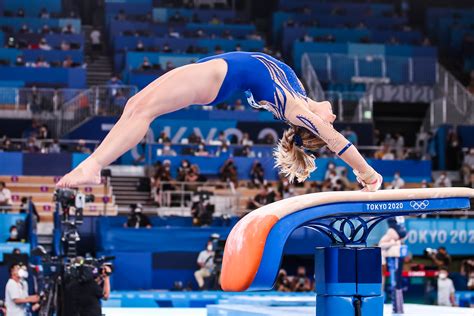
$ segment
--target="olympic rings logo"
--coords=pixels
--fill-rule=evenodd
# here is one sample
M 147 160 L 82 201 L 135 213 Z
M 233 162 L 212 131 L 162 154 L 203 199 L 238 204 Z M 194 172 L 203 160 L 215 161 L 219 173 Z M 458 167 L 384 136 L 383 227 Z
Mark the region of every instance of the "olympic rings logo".
M 417 201 L 412 201 L 410 202 L 410 206 L 415 210 L 422 210 L 426 209 L 429 205 L 429 201 L 428 200 L 424 200 L 419 202 Z

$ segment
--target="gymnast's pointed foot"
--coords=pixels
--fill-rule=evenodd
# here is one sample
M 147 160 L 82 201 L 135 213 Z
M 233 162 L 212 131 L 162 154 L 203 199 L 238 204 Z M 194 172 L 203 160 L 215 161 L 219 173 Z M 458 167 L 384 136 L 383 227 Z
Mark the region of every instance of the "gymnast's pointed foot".
M 374 192 L 378 190 L 381 186 L 383 182 L 383 177 L 379 174 L 372 168 L 369 168 L 371 169 L 363 173 L 357 172 L 359 171 L 354 170 L 354 172 L 355 176 L 356 174 L 357 180 L 363 187 L 362 191 L 365 192 Z
M 100 172 L 102 167 L 100 165 L 93 157 L 89 157 L 73 170 L 60 179 L 61 180 L 57 182 L 56 187 L 63 188 L 67 188 L 76 187 L 82 185 L 86 185 L 101 184 L 101 179 Z

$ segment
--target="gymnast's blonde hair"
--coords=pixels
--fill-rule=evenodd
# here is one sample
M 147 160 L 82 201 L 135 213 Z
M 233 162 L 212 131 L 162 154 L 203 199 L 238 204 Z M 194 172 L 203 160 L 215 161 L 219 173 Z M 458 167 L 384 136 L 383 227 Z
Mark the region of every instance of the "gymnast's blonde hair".
M 289 183 L 293 183 L 295 179 L 299 182 L 304 182 L 315 169 L 316 171 L 315 156 L 305 151 L 305 149 L 312 151 L 315 151 L 327 144 L 318 136 L 303 128 L 292 125 L 286 130 L 273 153 L 275 160 L 275 167 L 279 168 L 281 174 L 288 178 Z M 296 144 L 295 137 L 301 137 L 302 148 Z

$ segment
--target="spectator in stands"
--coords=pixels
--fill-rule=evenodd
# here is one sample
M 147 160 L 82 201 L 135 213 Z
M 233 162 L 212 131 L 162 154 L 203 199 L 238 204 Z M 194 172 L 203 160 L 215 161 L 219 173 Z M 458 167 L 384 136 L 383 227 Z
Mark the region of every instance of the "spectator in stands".
M 173 16 L 171 16 L 168 20 L 169 22 L 178 23 L 183 23 L 185 22 L 185 18 L 182 16 L 181 15 L 179 11 L 176 11 Z
M 29 207 L 31 202 L 31 209 L 35 218 L 37 223 L 38 222 L 39 223 L 41 219 L 40 218 L 39 214 L 33 201 L 32 202 L 32 197 L 23 197 L 21 198 L 20 211 L 18 212 L 22 213 L 29 214 Z
M 220 131 L 222 132 L 219 132 L 218 136 L 217 141 L 220 145 L 225 144 L 229 145 L 229 143 L 228 139 L 227 139 L 224 131 Z
M 472 182 L 472 178 L 474 173 L 474 148 L 473 146 L 464 156 L 464 157 L 461 170 L 462 176 L 463 181 L 464 185 L 468 185 Z
M 143 42 L 140 39 L 137 43 L 135 50 L 138 51 L 144 51 L 145 49 Z
M 86 145 L 86 141 L 82 139 L 79 139 L 75 147 L 74 148 L 74 152 L 84 153 L 86 154 L 90 154 L 91 152 L 90 147 L 89 149 Z
M 420 187 L 423 188 L 428 188 L 430 187 L 428 183 L 425 179 L 423 179 L 420 184 Z
M 261 186 L 266 184 L 266 180 L 264 179 L 265 173 L 264 175 L 264 170 L 262 165 L 259 161 L 255 160 L 253 164 L 250 173 L 251 184 L 252 186 L 257 188 Z
M 23 57 L 22 55 L 18 55 L 16 58 L 15 65 L 18 66 L 25 66 L 25 62 Z
M 229 154 L 230 150 L 229 149 L 229 145 L 225 142 L 220 144 L 215 154 L 216 157 L 224 156 Z
M 448 276 L 449 275 L 447 267 L 441 267 L 439 271 L 437 283 L 437 305 L 442 306 L 455 306 L 455 290 L 453 282 Z
M 449 131 L 447 136 L 446 155 L 446 166 L 447 170 L 459 170 L 461 165 L 461 148 L 459 138 L 455 129 L 454 128 Z
M 51 153 L 59 153 L 61 152 L 61 148 L 59 142 L 59 141 L 57 138 L 53 140 L 53 142 L 49 148 L 48 152 Z
M 396 159 L 400 160 L 403 159 L 404 147 L 405 145 L 404 138 L 400 133 L 396 133 L 395 136 L 395 145 Z
M 290 292 L 291 290 L 291 283 L 287 275 L 287 274 L 286 270 L 282 269 L 280 269 L 274 287 L 276 291 L 283 292 Z
M 184 159 L 185 160 L 182 160 L 180 165 L 178 168 L 177 172 L 177 176 L 176 180 L 180 182 L 186 181 L 185 180 L 187 175 L 190 171 L 190 164 L 188 160 Z
M 252 147 L 248 145 L 244 145 L 242 149 L 241 154 L 243 157 L 253 158 L 257 156 L 256 155 L 255 152 L 250 148 Z
M 69 43 L 63 40 L 60 45 L 60 49 L 63 51 L 69 51 L 71 48 Z
M 233 49 L 236 51 L 242 51 L 242 48 L 240 44 L 236 44 L 235 48 Z
M 254 141 L 250 140 L 249 135 L 248 133 L 243 133 L 242 137 L 240 141 L 240 145 L 247 146 L 252 146 Z
M 328 163 L 326 172 L 325 173 L 324 180 L 326 180 L 330 179 L 332 174 L 335 173 L 336 169 L 335 163 L 331 161 L 331 162 Z
M 143 59 L 143 61 L 140 67 L 140 69 L 144 71 L 152 69 L 152 65 L 149 60 L 149 58 L 145 56 Z
M 210 153 L 206 150 L 205 145 L 202 141 L 198 146 L 198 150 L 196 151 L 195 151 L 194 155 L 197 156 L 208 156 L 209 154 Z
M 165 72 L 167 72 L 172 70 L 176 67 L 174 65 L 171 61 L 167 61 L 166 64 Z
M 292 278 L 291 287 L 292 292 L 307 292 L 312 291 L 312 286 L 311 281 L 307 275 L 306 272 L 306 268 L 303 266 L 299 266 L 297 269 L 297 273 L 295 277 Z
M 216 46 L 215 46 L 214 50 L 214 54 L 223 54 L 225 51 L 221 48 L 222 47 L 218 45 Z
M 28 153 L 36 153 L 40 151 L 40 144 L 35 137 L 31 136 L 33 137 L 29 137 L 25 145 L 24 151 Z
M 316 181 L 312 181 L 311 183 L 310 181 L 310 186 L 306 191 L 305 193 L 308 194 L 321 192 L 321 188 Z
M 23 8 L 19 8 L 17 11 L 17 17 L 25 17 L 24 9 Z
M 207 243 L 206 248 L 199 253 L 197 260 L 197 264 L 199 268 L 194 274 L 195 278 L 200 290 L 203 290 L 205 284 L 204 279 L 210 277 L 215 267 L 214 262 L 214 258 L 215 254 L 213 250 L 212 240 L 209 240 Z
M 75 34 L 76 32 L 76 31 L 72 25 L 73 24 L 68 24 L 62 29 L 62 33 L 65 34 Z
M 348 141 L 355 145 L 359 144 L 358 143 L 358 138 L 357 134 L 353 131 L 352 132 L 351 126 L 348 125 L 341 133 L 343 135 L 347 138 Z
M 166 132 L 167 131 L 162 131 L 159 136 L 157 140 L 157 142 L 161 144 L 164 143 L 171 143 L 171 140 Z
M 7 187 L 5 182 L 1 181 L 3 182 L 0 182 L 0 208 L 4 208 L 6 207 L 11 208 L 12 205 L 11 192 Z
M 172 53 L 173 51 L 169 45 L 169 44 L 166 43 L 163 45 L 162 52 L 167 53 Z
M 278 192 L 281 198 L 284 199 L 291 197 L 295 195 L 294 188 L 285 177 L 282 178 L 281 176 L 278 183 Z
M 188 143 L 191 144 L 200 144 L 202 141 L 201 137 L 195 134 L 195 132 L 192 132 L 188 138 Z
M 5 241 L 8 242 L 21 242 L 18 231 L 17 226 L 13 225 L 9 228 L 9 234 L 10 232 L 9 238 Z
M 435 187 L 452 187 L 452 183 L 449 177 L 446 172 L 442 172 L 436 180 L 434 184 Z
M 3 141 L 1 148 L 2 151 L 7 152 L 11 152 L 16 150 L 15 146 L 13 144 L 9 138 L 5 138 Z
M 125 228 L 151 228 L 152 226 L 151 222 L 147 215 L 143 214 L 143 208 L 141 204 L 131 204 L 130 207 L 130 212 L 127 221 L 124 225 Z
M 429 258 L 431 259 L 438 269 L 444 268 L 448 268 L 451 264 L 452 260 L 445 247 L 441 246 L 442 247 L 438 247 L 437 251 L 428 253 Z
M 70 68 L 74 66 L 74 61 L 73 61 L 71 56 L 67 56 L 65 60 L 63 61 L 62 66 L 65 68 Z
M 28 309 L 28 304 L 33 304 L 35 312 L 39 307 L 38 303 L 40 299 L 38 295 L 29 295 L 28 290 L 28 283 L 26 280 L 27 276 L 28 276 L 25 270 L 21 268 L 19 264 L 14 264 L 9 268 L 10 277 L 6 285 L 5 292 L 5 306 L 7 310 L 7 315 L 18 316 L 25 316 L 29 314 Z
M 234 163 L 233 159 L 228 159 L 220 169 L 219 175 L 221 180 L 222 181 L 227 182 L 232 182 L 236 187 L 238 183 L 237 180 L 237 168 Z
M 273 145 L 274 145 L 276 141 L 273 135 L 269 133 L 265 135 L 263 139 L 259 139 L 262 144 Z
M 273 189 L 270 184 L 261 187 L 260 191 L 252 198 L 248 200 L 247 205 L 247 209 L 250 210 L 254 210 L 270 203 L 274 202 L 276 199 L 276 193 Z
M 220 19 L 216 16 L 218 15 L 213 15 L 210 21 L 209 20 L 209 24 L 217 25 L 222 23 Z
M 169 142 L 167 142 L 163 144 L 163 148 L 162 153 L 163 156 L 177 156 L 177 155 L 176 151 L 171 148 L 171 143 Z
M 207 191 L 200 191 L 192 197 L 193 203 L 191 207 L 191 214 L 193 218 L 193 225 L 198 226 L 207 226 L 211 225 L 212 221 L 212 214 L 214 213 L 215 205 L 211 204 L 210 195 Z M 198 187 L 194 186 L 186 185 L 185 188 L 186 191 L 191 191 L 196 192 Z
M 42 8 L 39 14 L 39 17 L 43 19 L 49 19 L 50 17 L 50 15 L 46 8 Z
M 400 176 L 400 172 L 396 171 L 393 177 L 393 179 L 388 189 L 401 189 L 404 187 L 405 183 L 404 179 Z
M 92 48 L 91 55 L 92 61 L 94 61 L 95 57 L 100 54 L 102 49 L 101 34 L 100 30 L 96 27 L 94 27 L 89 36 L 90 37 L 91 47 Z
M 126 19 L 126 15 L 124 10 L 122 9 L 120 9 L 116 17 L 116 20 L 121 21 L 125 21 Z
M 395 156 L 392 150 L 391 151 L 389 146 L 387 152 L 386 150 L 381 158 L 383 160 L 395 160 Z M 385 147 L 384 150 L 386 149 Z
M 26 34 L 30 33 L 30 30 L 28 26 L 26 25 L 28 24 L 23 24 L 19 30 L 19 33 L 22 34 Z
M 49 68 L 50 66 L 50 64 L 43 58 L 45 57 L 39 56 L 34 63 L 33 66 L 37 68 Z
M 43 35 L 47 35 L 51 33 L 51 28 L 50 30 L 49 25 L 45 24 L 41 29 L 39 33 Z
M 172 38 L 180 38 L 181 36 L 181 34 L 177 31 L 170 27 L 168 31 L 168 36 Z M 171 50 L 167 51 L 170 52 L 171 52 Z
M 52 48 L 47 42 L 45 38 L 41 38 L 41 39 L 38 45 L 39 49 L 44 50 L 52 50 Z

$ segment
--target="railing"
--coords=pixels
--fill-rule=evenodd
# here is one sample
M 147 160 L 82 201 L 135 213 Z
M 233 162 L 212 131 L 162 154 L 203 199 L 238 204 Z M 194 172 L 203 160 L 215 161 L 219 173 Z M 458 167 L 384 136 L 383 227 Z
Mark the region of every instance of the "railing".
M 324 92 L 321 85 L 317 74 L 314 68 L 309 55 L 306 52 L 302 57 L 302 75 L 307 87 L 307 92 L 309 97 L 317 101 L 327 100 L 331 102 L 338 121 L 368 122 L 372 122 L 373 116 L 373 99 L 372 95 L 365 92 L 350 92 L 328 91 Z M 325 54 L 323 55 L 327 57 L 331 55 Z M 330 69 L 330 61 L 327 68 Z M 313 55 L 320 55 L 318 54 L 310 54 Z
M 435 100 L 431 102 L 429 110 L 422 124 L 422 131 L 427 131 L 436 128 L 440 125 L 445 124 L 461 125 L 462 124 L 474 124 L 474 96 L 447 70 L 440 64 L 438 62 L 437 67 L 435 91 Z
M 168 215 L 172 214 L 186 216 L 190 216 L 194 197 L 202 191 L 209 191 L 215 193 L 210 196 L 210 203 L 216 207 L 213 216 L 234 215 L 238 212 L 240 197 L 231 184 L 225 184 L 227 186 L 223 189 L 219 189 L 221 192 L 214 191 L 215 187 L 210 182 L 183 182 L 174 181 L 170 182 L 160 182 L 159 186 L 153 188 L 158 190 L 155 199 L 159 202 L 160 206 L 158 209 L 159 215 Z M 172 190 L 166 189 L 170 187 L 174 188 Z M 219 183 L 219 187 L 223 185 L 222 183 Z

